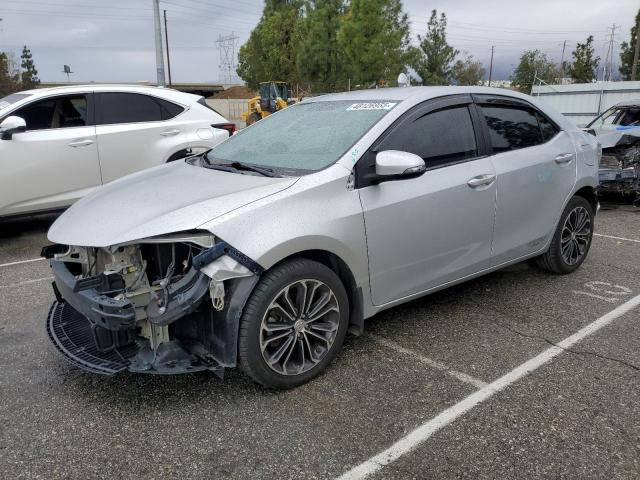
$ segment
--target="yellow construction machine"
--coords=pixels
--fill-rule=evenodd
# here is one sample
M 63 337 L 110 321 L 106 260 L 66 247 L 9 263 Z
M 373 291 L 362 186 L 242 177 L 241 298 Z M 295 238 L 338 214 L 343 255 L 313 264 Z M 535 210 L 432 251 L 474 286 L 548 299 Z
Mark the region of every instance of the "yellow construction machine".
M 285 108 L 292 103 L 295 103 L 295 100 L 289 98 L 289 90 L 287 82 L 272 81 L 260 83 L 259 90 L 259 96 L 252 98 L 248 101 L 248 111 L 241 113 L 241 118 L 245 121 L 248 126 L 275 112 Z

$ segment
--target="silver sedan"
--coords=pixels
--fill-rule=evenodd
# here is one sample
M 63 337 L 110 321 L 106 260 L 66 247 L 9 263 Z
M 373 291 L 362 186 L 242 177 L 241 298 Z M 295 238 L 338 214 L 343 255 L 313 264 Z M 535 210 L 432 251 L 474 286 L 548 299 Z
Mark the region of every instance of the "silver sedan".
M 46 321 L 51 340 L 64 356 L 81 368 L 110 375 L 124 370 L 151 373 L 183 373 L 207 369 L 222 375 L 224 369 L 237 366 L 262 385 L 272 388 L 289 388 L 310 380 L 326 367 L 340 348 L 347 332 L 362 333 L 365 319 L 387 308 L 520 261 L 533 258 L 547 271 L 566 275 L 579 267 L 589 252 L 598 203 L 596 193 L 600 147 L 596 139 L 532 97 L 504 90 L 475 87 L 415 87 L 352 92 L 311 98 L 260 121 L 206 153 L 123 178 L 85 197 L 60 217 L 48 232 L 53 245 L 42 250 L 54 270 L 56 300 Z

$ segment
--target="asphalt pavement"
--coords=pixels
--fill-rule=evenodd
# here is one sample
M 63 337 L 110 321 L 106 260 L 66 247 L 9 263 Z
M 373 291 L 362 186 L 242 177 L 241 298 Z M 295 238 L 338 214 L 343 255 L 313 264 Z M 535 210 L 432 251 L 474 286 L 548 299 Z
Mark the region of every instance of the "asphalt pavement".
M 287 392 L 268 392 L 234 370 L 222 381 L 207 372 L 174 377 L 121 374 L 110 378 L 82 372 L 69 365 L 49 344 L 43 323 L 53 298 L 48 263 L 37 259 L 53 216 L 31 218 L 0 224 L 0 478 L 121 478 L 270 478 L 287 479 L 364 478 L 363 470 L 373 479 L 512 478 L 640 478 L 640 307 L 633 303 L 640 293 L 640 209 L 625 205 L 608 204 L 599 212 L 591 253 L 579 271 L 567 276 L 550 275 L 525 262 L 383 312 L 367 322 L 364 336 L 348 338 L 342 351 L 324 374 L 308 384 Z M 587 332 L 568 349 L 552 350 L 578 332 Z M 551 349 L 554 357 L 535 364 L 535 359 Z M 520 376 L 514 375 L 534 359 L 535 366 Z

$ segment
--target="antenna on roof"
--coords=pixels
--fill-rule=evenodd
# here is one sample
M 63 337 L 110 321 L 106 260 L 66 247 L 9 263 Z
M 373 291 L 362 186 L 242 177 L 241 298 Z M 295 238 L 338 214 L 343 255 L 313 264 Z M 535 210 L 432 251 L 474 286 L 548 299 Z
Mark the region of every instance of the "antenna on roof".
M 72 73 L 70 66 L 68 65 L 63 65 L 63 72 L 61 73 L 65 73 L 67 76 L 68 81 L 70 84 L 70 74 L 74 73 L 73 71 Z
M 402 72 L 398 75 L 397 82 L 398 86 L 401 87 L 406 87 L 410 86 L 410 80 L 408 76 L 403 72 Z

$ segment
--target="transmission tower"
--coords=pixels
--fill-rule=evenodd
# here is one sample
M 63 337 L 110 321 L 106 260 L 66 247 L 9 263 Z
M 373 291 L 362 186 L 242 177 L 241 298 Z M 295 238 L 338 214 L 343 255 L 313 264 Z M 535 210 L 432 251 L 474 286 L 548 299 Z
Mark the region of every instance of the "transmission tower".
M 607 49 L 604 65 L 603 72 L 603 80 L 608 81 L 612 80 L 613 67 L 614 61 L 614 52 L 615 32 L 618 27 L 615 23 L 611 26 L 606 29 L 611 31 L 610 32 Z
M 216 42 L 218 46 L 220 62 L 219 67 L 219 76 L 221 81 L 226 84 L 231 84 L 239 82 L 236 72 L 237 65 L 236 56 L 236 51 L 237 41 L 239 38 L 234 32 L 230 35 L 222 36 L 221 34 Z

